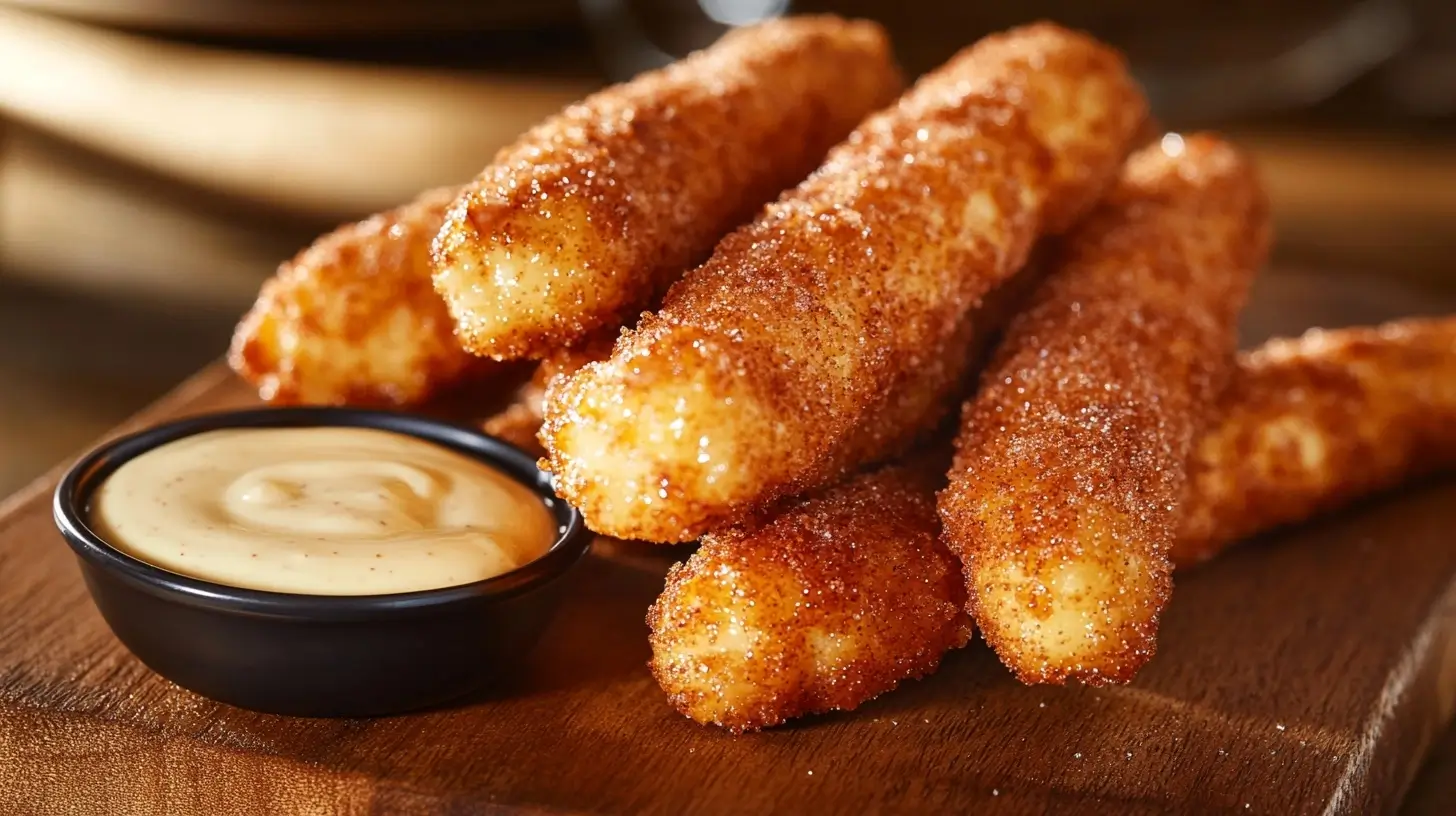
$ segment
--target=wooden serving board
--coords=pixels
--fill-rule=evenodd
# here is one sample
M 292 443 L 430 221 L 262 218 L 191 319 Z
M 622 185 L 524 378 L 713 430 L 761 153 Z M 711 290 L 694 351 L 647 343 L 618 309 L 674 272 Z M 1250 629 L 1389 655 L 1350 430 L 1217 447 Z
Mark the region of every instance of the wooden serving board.
M 532 658 L 494 691 L 457 708 L 376 720 L 296 720 L 238 710 L 191 694 L 150 673 L 115 640 L 90 604 L 70 552 L 50 525 L 51 474 L 0 507 L 0 813 L 229 814 L 545 811 L 632 813 L 858 812 L 1154 813 L 1392 813 L 1456 701 L 1456 481 L 1430 483 L 1238 550 L 1204 568 L 1181 575 L 1162 628 L 1160 653 L 1131 686 L 1115 688 L 1027 688 L 1016 683 L 981 643 L 951 655 L 940 672 L 847 714 L 817 717 L 772 732 L 737 738 L 688 722 L 669 709 L 647 672 L 644 613 L 677 551 L 619 544 L 599 547 L 574 573 L 571 599 Z M 1277 274 L 1262 281 L 1248 319 L 1248 338 L 1442 309 L 1440 301 L 1357 279 Z M 126 426 L 251 403 L 245 389 L 220 367 L 205 371 Z

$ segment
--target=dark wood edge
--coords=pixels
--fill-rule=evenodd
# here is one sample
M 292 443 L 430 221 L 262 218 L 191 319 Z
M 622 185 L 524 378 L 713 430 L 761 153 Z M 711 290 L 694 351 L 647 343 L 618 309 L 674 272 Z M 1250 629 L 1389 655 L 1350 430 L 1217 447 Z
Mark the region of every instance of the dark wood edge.
M 1451 723 L 1456 703 L 1456 581 L 1452 581 L 1434 604 L 1425 621 L 1388 679 L 1357 735 L 1357 748 L 1347 760 L 1342 777 L 1324 810 L 1326 814 L 1379 812 L 1383 804 L 1393 811 L 1403 801 L 1438 740 Z M 1382 803 L 1376 789 L 1381 778 L 1395 780 L 1396 797 Z

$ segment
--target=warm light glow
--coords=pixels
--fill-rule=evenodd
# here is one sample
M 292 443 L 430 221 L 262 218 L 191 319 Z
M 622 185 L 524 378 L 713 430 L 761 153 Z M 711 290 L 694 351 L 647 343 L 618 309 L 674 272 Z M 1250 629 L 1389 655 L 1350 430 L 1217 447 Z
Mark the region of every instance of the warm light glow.
M 710 18 L 716 22 L 734 26 L 745 25 L 781 15 L 787 8 L 788 0 L 698 0 L 700 8 Z
M 1175 133 L 1168 133 L 1163 136 L 1161 142 L 1161 148 L 1165 154 L 1171 157 L 1176 157 L 1181 156 L 1184 152 L 1185 146 L 1183 137 L 1179 134 Z

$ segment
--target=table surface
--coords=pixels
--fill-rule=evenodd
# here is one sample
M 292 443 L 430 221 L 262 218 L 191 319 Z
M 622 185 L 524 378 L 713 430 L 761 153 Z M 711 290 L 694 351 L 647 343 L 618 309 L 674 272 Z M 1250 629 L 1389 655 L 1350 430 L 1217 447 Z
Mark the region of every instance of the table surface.
M 664 568 L 684 551 L 633 545 L 600 546 L 574 574 L 570 600 L 532 659 L 496 689 L 464 705 L 421 714 L 371 720 L 304 720 L 256 714 L 202 699 L 153 675 L 115 641 L 89 602 L 72 557 L 49 523 L 50 475 L 1 505 L 0 509 L 0 811 L 92 813 L 464 812 L 486 807 L 582 812 L 908 811 L 1107 812 L 1369 813 L 1394 811 L 1456 704 L 1456 481 L 1433 481 L 1238 550 L 1206 567 L 1182 575 L 1163 624 L 1159 655 L 1131 686 L 1103 689 L 1022 687 L 978 644 L 949 656 L 942 670 L 850 713 L 814 718 L 769 733 L 736 738 L 692 724 L 671 712 L 647 672 L 644 609 L 660 589 Z M 1358 278 L 1292 274 L 1261 281 L 1246 322 L 1246 338 L 1443 309 L 1439 299 Z M 241 385 L 219 366 L 201 374 L 126 427 L 252 402 Z

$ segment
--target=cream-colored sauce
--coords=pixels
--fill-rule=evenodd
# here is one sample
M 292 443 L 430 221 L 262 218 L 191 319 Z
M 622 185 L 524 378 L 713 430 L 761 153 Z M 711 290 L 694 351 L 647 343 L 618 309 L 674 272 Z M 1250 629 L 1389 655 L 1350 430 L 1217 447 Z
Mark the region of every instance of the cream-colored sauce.
M 553 517 L 536 492 L 484 463 L 412 436 L 374 429 L 341 427 L 223 429 L 186 437 L 129 460 L 101 484 L 91 502 L 91 526 L 108 544 L 168 571 L 234 586 L 300 594 L 349 595 L 408 592 L 463 584 L 505 573 L 544 554 L 558 534 Z

